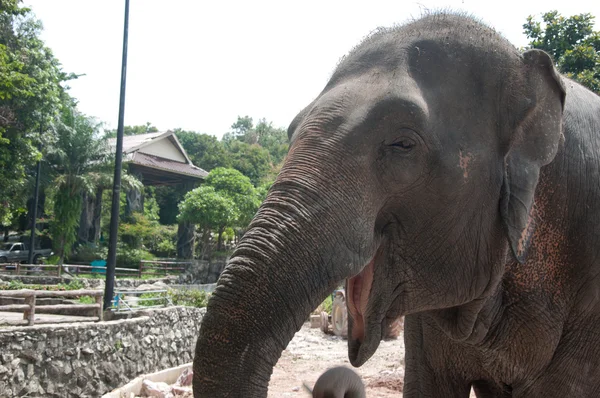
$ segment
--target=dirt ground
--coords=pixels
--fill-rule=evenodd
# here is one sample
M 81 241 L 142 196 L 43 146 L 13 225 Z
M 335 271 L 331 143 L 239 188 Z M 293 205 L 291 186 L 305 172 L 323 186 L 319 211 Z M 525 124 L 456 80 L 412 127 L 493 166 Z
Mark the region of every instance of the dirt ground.
M 305 383 L 312 388 L 320 375 L 331 367 L 340 365 L 349 367 L 360 375 L 365 385 L 368 398 L 397 398 L 402 396 L 404 372 L 404 337 L 402 332 L 396 340 L 382 341 L 375 354 L 363 365 L 359 368 L 355 368 L 349 363 L 347 351 L 347 341 L 339 337 L 324 334 L 319 328 L 310 329 L 310 323 L 305 323 L 301 330 L 296 334 L 283 353 L 274 370 L 269 387 L 268 398 L 293 397 L 311 397 L 302 384 Z M 472 391 L 470 398 L 476 398 Z
M 402 396 L 404 369 L 403 365 L 404 351 L 403 334 L 396 340 L 382 341 L 375 355 L 359 368 L 355 368 L 349 363 L 347 351 L 347 340 L 334 336 L 326 335 L 318 328 L 311 329 L 309 323 L 305 323 L 301 330 L 297 333 L 282 355 L 273 372 L 269 388 L 268 398 L 291 397 L 310 397 L 303 385 L 305 383 L 312 388 L 317 379 L 323 372 L 331 367 L 340 365 L 347 366 L 355 370 L 361 377 L 367 388 L 367 397 L 372 398 L 378 397 L 385 398 Z

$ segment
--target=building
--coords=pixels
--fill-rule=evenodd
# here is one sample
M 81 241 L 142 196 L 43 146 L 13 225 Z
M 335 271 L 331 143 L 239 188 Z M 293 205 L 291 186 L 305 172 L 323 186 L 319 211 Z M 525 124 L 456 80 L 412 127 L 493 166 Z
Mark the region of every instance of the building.
M 188 191 L 199 185 L 208 174 L 206 171 L 194 165 L 181 145 L 173 131 L 127 136 L 123 137 L 123 163 L 127 165 L 128 172 L 141 181 L 144 186 L 180 186 Z M 91 242 L 98 241 L 100 234 L 100 221 L 103 190 L 112 187 L 100 187 L 94 196 L 85 195 L 78 234 L 79 240 L 83 242 Z M 178 257 L 191 258 L 193 253 L 194 226 L 187 223 L 179 223 L 177 250 Z M 126 212 L 143 211 L 143 192 L 137 189 L 126 190 L 127 205 Z M 116 148 L 116 139 L 109 139 L 109 145 L 113 154 Z

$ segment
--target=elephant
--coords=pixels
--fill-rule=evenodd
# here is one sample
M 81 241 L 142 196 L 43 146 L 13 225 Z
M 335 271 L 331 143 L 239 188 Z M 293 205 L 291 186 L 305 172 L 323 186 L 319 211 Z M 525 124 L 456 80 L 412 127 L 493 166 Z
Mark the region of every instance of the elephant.
M 345 283 L 349 316 L 348 354 L 351 365 L 360 368 L 376 351 L 388 321 L 405 316 L 405 362 L 404 397 L 467 398 L 472 388 L 478 397 L 600 397 L 600 97 L 558 72 L 549 54 L 536 48 L 520 52 L 495 30 L 470 16 L 448 11 L 432 12 L 398 26 L 377 29 L 341 59 L 321 93 L 293 119 L 288 129 L 290 148 L 280 172 L 221 276 L 201 322 L 194 359 L 194 397 L 266 397 L 270 376 L 283 350 L 311 312 L 340 283 Z

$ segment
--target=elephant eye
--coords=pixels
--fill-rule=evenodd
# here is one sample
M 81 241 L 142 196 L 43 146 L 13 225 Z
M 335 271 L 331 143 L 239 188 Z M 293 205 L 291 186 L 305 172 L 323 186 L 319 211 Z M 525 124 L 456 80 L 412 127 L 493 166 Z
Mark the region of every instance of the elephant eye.
M 407 137 L 403 137 L 395 141 L 388 145 L 391 147 L 397 148 L 403 151 L 408 152 L 412 150 L 416 144 L 416 142 L 412 139 Z

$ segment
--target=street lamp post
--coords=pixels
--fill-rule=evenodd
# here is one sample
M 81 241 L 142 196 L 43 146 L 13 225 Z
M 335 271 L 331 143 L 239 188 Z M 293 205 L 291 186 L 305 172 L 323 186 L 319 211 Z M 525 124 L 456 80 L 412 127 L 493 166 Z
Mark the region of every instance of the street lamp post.
M 37 161 L 36 170 L 36 179 L 34 193 L 34 200 L 32 212 L 32 221 L 30 239 L 28 258 L 28 264 L 32 264 L 34 259 L 35 239 L 36 226 L 39 195 L 39 191 L 41 168 L 41 164 L 42 160 L 41 159 Z M 42 133 L 42 128 L 40 125 L 40 137 Z
M 112 299 L 114 295 L 114 289 L 116 258 L 117 238 L 119 222 L 120 198 L 123 143 L 124 119 L 125 96 L 126 80 L 127 58 L 128 30 L 129 8 L 129 0 L 125 0 L 125 5 L 124 28 L 121 78 L 119 111 L 116 143 L 115 166 L 113 188 L 108 255 L 106 269 L 106 275 L 104 299 L 104 310 L 110 309 L 112 305 Z

